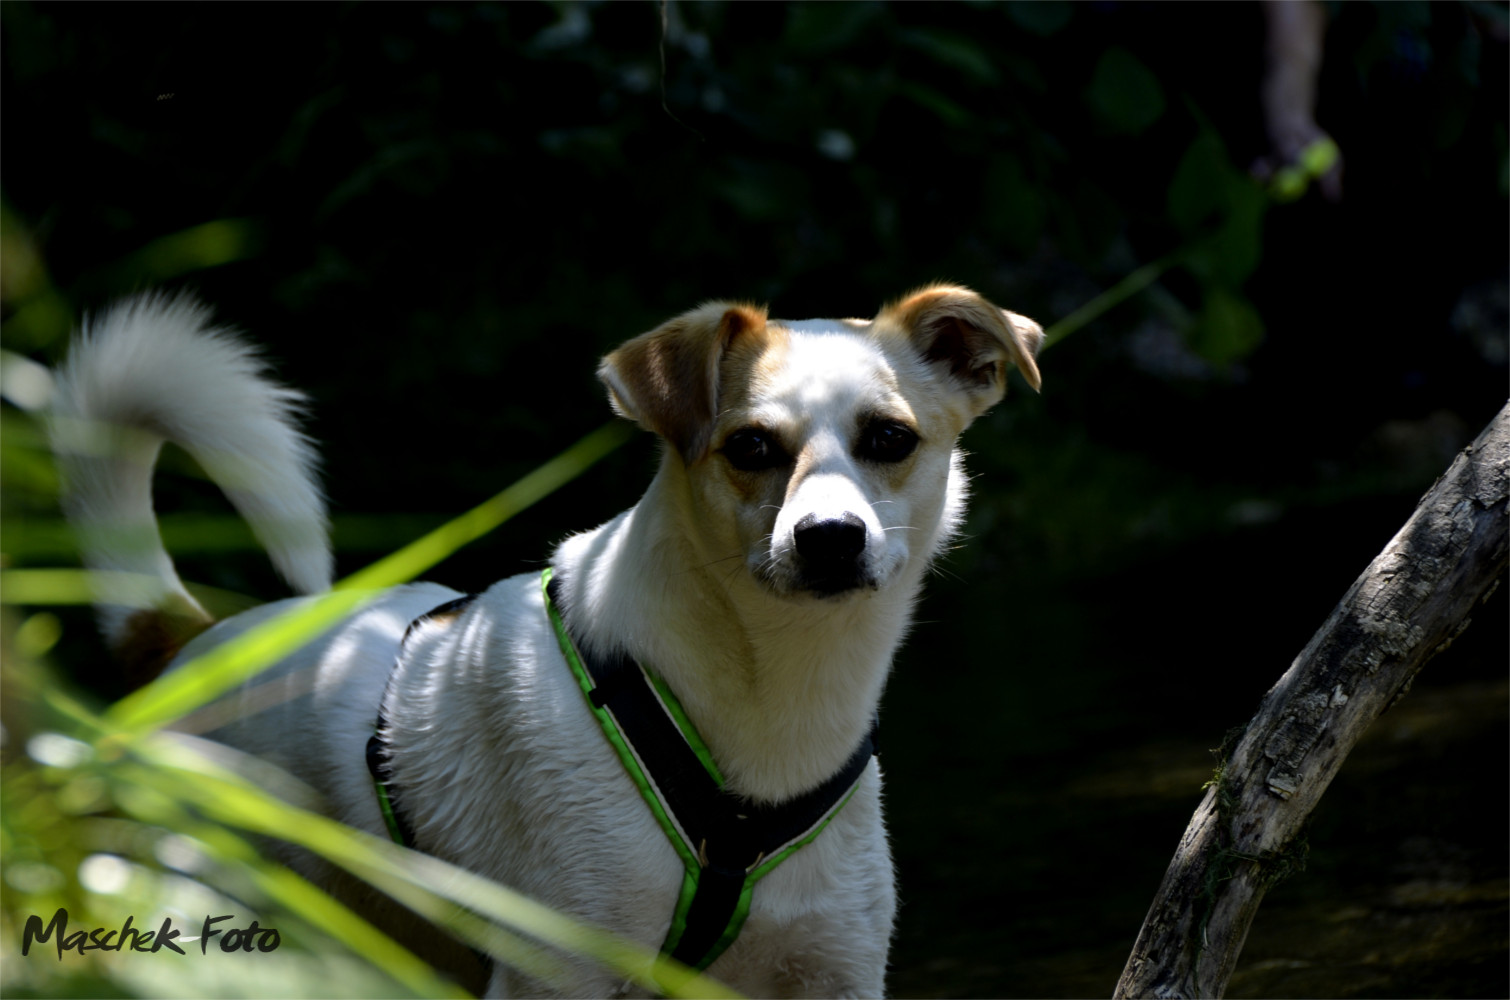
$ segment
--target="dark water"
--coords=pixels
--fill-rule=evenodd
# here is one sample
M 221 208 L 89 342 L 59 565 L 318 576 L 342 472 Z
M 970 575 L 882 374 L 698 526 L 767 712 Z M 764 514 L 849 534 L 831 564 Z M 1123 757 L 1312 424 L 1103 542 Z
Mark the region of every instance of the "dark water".
M 1276 610 L 1272 636 L 1250 635 L 1222 648 L 1164 618 L 1212 613 L 1200 606 L 1158 610 L 1157 580 L 1140 590 L 1116 581 L 1080 592 L 1071 609 L 1058 596 L 1002 606 L 994 618 L 948 581 L 949 605 L 915 635 L 888 696 L 883 732 L 898 735 L 882 749 L 902 900 L 889 989 L 903 997 L 1110 997 L 1163 872 L 1213 770 L 1211 752 L 1229 725 L 1241 725 L 1325 613 L 1304 628 Z M 1410 693 L 1376 722 L 1350 756 L 1311 819 L 1307 869 L 1271 891 L 1262 904 L 1228 993 L 1236 997 L 1502 997 L 1510 994 L 1507 906 L 1507 790 L 1510 786 L 1505 598 L 1502 587 L 1458 643 L 1423 669 Z M 998 663 L 952 649 L 960 615 L 1000 636 Z M 1240 585 L 1224 581 L 1213 601 L 1255 607 Z M 1231 650 L 1254 647 L 1255 658 Z

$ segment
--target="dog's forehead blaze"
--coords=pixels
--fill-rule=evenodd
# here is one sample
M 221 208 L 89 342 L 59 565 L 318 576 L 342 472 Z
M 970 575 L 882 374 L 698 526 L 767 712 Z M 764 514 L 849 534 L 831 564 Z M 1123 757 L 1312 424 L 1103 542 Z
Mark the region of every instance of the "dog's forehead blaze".
M 803 432 L 794 425 L 834 421 L 851 422 L 857 412 L 874 411 L 893 419 L 908 421 L 913 418 L 912 405 L 902 387 L 902 378 L 882 345 L 866 334 L 858 321 L 810 321 L 773 323 L 770 328 L 777 335 L 750 357 L 732 358 L 724 373 L 724 390 L 720 407 L 721 423 L 728 425 L 760 424 Z

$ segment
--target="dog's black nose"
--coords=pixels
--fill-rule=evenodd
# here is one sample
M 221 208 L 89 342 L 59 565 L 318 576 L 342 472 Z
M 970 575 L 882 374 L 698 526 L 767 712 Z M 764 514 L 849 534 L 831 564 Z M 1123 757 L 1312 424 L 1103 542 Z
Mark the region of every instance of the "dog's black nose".
M 838 518 L 823 518 L 810 514 L 799 520 L 793 529 L 795 546 L 802 563 L 804 581 L 809 589 L 827 592 L 836 592 L 853 588 L 860 584 L 862 575 L 859 559 L 866 546 L 866 528 L 863 521 L 854 513 L 846 512 Z
M 794 539 L 798 553 L 805 560 L 814 564 L 840 564 L 852 562 L 864 551 L 866 531 L 863 521 L 854 513 L 846 512 L 841 517 L 821 519 L 811 513 L 799 520 L 794 529 Z

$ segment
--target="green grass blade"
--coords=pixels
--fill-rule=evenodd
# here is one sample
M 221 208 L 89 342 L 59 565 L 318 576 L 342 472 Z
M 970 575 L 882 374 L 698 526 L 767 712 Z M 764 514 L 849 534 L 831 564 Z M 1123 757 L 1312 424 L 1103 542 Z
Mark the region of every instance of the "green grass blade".
M 630 438 L 634 426 L 620 419 L 605 424 L 495 496 L 406 546 L 338 583 L 336 589 L 377 589 L 409 581 L 464 546 L 490 532 L 516 514 L 537 502 L 577 476 Z
M 42 702 L 54 725 L 94 748 L 75 764 L 134 791 L 116 799 L 139 819 L 224 846 L 210 826 L 185 828 L 205 821 L 298 845 L 342 867 L 468 943 L 544 981 L 559 981 L 562 967 L 558 953 L 539 945 L 590 958 L 667 997 L 739 997 L 726 987 L 640 945 L 575 920 L 484 877 L 299 807 L 266 790 L 299 785 L 297 781 L 253 757 L 244 759 L 256 774 L 247 778 L 220 761 L 243 758 L 239 751 L 180 733 L 141 734 L 121 731 L 58 688 L 43 691 Z M 282 868 L 270 865 L 257 884 L 291 902 L 304 890 L 275 872 Z M 365 956 L 376 932 L 347 926 L 343 939 Z M 400 980 L 425 985 L 399 964 Z
M 97 592 L 106 592 L 110 587 L 110 577 L 130 574 L 95 574 L 79 569 L 17 569 L 0 572 L 0 602 L 8 604 L 41 606 L 52 605 L 73 605 L 93 603 Z
M 164 781 L 164 773 L 158 767 L 124 762 L 109 771 L 116 800 L 138 819 L 192 838 L 217 862 L 238 872 L 267 899 L 334 938 L 412 992 L 425 997 L 461 998 L 469 994 L 435 972 L 429 965 L 373 927 L 366 920 L 288 868 L 260 858 L 249 844 L 223 827 L 194 818 L 180 803 L 175 780 Z
M 1089 324 L 1111 309 L 1151 285 L 1168 270 L 1184 258 L 1186 251 L 1180 250 L 1136 269 L 1105 291 L 1099 294 L 1064 318 L 1046 328 L 1040 352 L 1046 350 L 1076 331 Z
M 468 942 L 529 973 L 549 981 L 560 976 L 558 959 L 503 928 L 511 928 L 563 951 L 592 957 L 616 972 L 666 996 L 737 997 L 718 983 L 657 956 L 653 951 L 571 919 L 483 877 L 284 802 L 194 751 L 189 739 L 173 734 L 161 734 L 135 745 L 132 754 L 150 766 L 154 781 L 170 783 L 172 794 L 217 822 L 294 843 L 322 856 L 375 885 L 420 914 L 455 931 Z
M 140 733 L 154 729 L 212 700 L 310 642 L 374 597 L 379 589 L 407 581 L 565 484 L 624 442 L 632 432 L 626 422 L 616 421 L 604 425 L 491 499 L 395 553 L 340 582 L 332 592 L 307 599 L 291 610 L 224 643 L 117 702 L 106 715 L 113 726 Z
M 137 734 L 147 733 L 213 700 L 315 639 L 377 595 L 373 593 L 344 590 L 304 600 L 290 610 L 219 645 L 116 702 L 106 713 L 112 725 Z

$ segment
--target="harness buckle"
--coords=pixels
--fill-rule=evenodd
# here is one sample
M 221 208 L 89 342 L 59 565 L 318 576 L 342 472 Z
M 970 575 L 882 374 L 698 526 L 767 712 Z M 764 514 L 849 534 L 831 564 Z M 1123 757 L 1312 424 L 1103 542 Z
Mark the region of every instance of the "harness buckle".
M 703 838 L 700 842 L 697 853 L 697 860 L 701 868 L 706 869 L 713 867 L 714 863 L 710 861 L 707 851 L 707 839 Z M 762 849 L 756 855 L 753 861 L 741 870 L 747 875 L 751 873 L 765 860 L 766 852 Z

